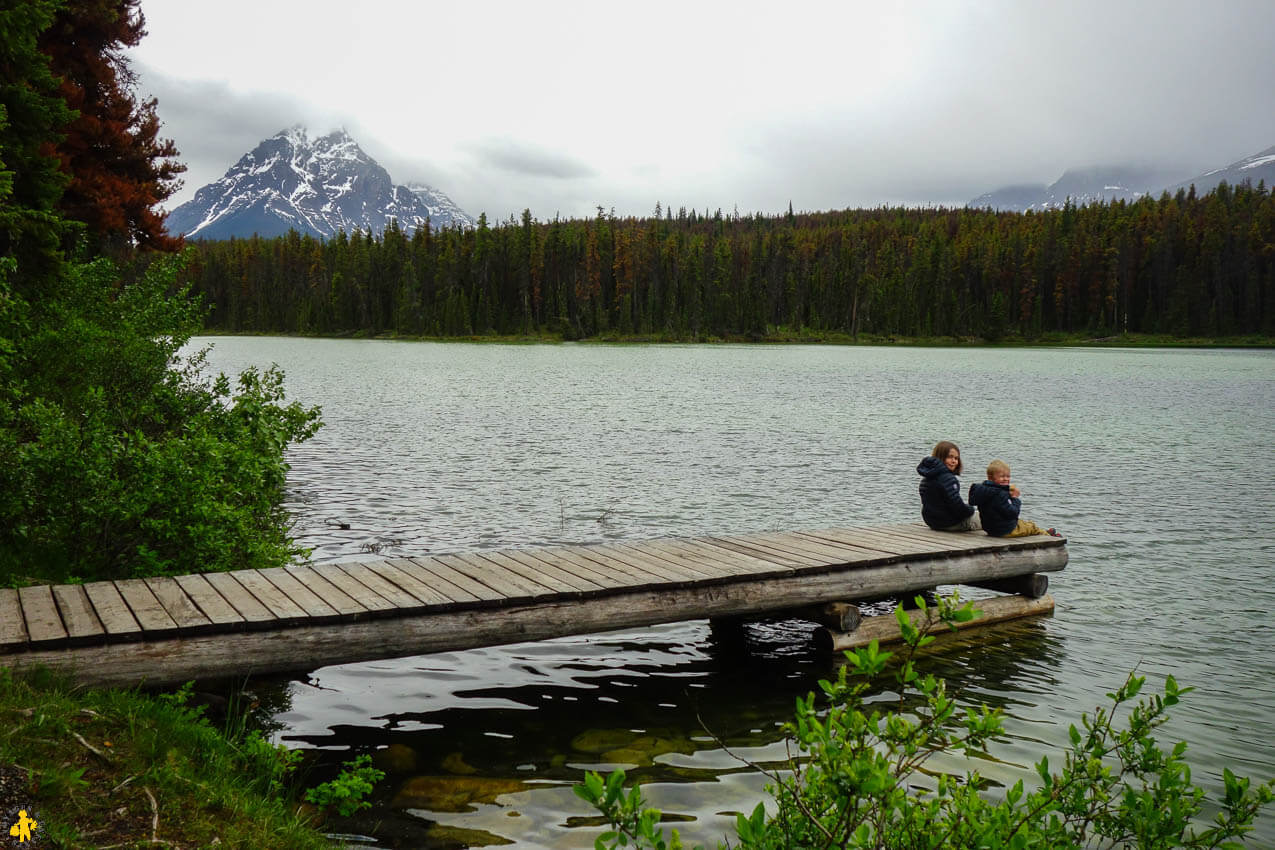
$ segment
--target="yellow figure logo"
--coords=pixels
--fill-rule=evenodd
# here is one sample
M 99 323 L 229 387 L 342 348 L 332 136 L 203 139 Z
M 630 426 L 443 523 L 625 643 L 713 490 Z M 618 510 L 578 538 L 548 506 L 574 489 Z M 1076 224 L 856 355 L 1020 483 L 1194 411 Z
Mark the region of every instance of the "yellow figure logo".
M 28 817 L 26 810 L 20 810 L 18 821 L 10 827 L 9 834 L 18 838 L 19 843 L 24 843 L 27 841 L 32 840 L 31 831 L 39 826 L 37 821 Z

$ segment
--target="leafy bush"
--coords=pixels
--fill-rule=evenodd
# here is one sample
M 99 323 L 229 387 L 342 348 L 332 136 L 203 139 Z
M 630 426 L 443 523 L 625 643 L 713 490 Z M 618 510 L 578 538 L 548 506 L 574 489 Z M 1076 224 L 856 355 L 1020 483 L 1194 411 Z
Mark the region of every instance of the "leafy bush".
M 1080 729 L 1073 725 L 1061 772 L 1053 773 L 1046 757 L 1035 766 L 1041 784 L 1029 791 L 1021 780 L 997 799 L 979 792 L 985 783 L 976 771 L 959 776 L 926 772 L 925 763 L 939 751 L 983 753 L 988 741 L 1003 732 L 1000 710 L 968 710 L 961 717 L 942 680 L 919 673 L 913 661 L 917 649 L 933 641 L 899 609 L 896 613 L 909 651 L 892 675 L 899 699 L 888 712 L 864 701 L 872 681 L 884 676 L 891 653 L 881 652 L 876 644 L 846 654 L 849 662 L 834 681 L 821 681 L 822 697 L 798 698 L 795 719 L 784 728 L 797 753 L 782 773 L 767 771 L 774 812 L 760 804 L 748 815 L 737 815 L 738 847 L 768 850 L 811 848 L 1088 848 L 1092 847 L 1193 848 L 1238 847 L 1261 809 L 1275 797 L 1275 780 L 1255 786 L 1225 770 L 1225 790 L 1210 824 L 1202 816 L 1208 801 L 1205 792 L 1192 783 L 1183 742 L 1162 750 L 1151 733 L 1167 719 L 1166 711 L 1189 691 L 1167 676 L 1163 693 L 1136 702 L 1146 678 L 1132 675 L 1108 697 L 1112 704 L 1083 717 Z M 612 828 L 599 837 L 596 847 L 681 848 L 676 829 L 668 837 L 659 829 L 660 811 L 647 807 L 639 788 L 625 789 L 622 770 L 605 779 L 593 772 L 574 790 L 609 819 Z M 927 611 L 927 625 L 936 616 L 949 623 L 975 616 L 971 606 L 946 599 Z
M 343 769 L 336 778 L 307 790 L 304 796 L 306 800 L 320 807 L 334 809 L 341 817 L 349 817 L 358 811 L 371 805 L 365 798 L 372 791 L 375 784 L 385 776 L 384 772 L 371 766 L 371 758 L 365 754 L 343 764 Z
M 0 581 L 103 579 L 281 565 L 294 554 L 282 505 L 287 467 L 282 454 L 289 444 L 310 438 L 320 425 L 318 409 L 283 403 L 283 374 L 276 369 L 244 371 L 234 389 L 223 375 L 210 383 L 203 377 L 203 352 L 185 359 L 178 353 L 199 328 L 204 310 L 183 292 L 169 294 L 181 259 L 161 256 L 128 282 L 109 260 L 67 265 L 52 291 L 8 323 L 0 374 L 0 463 Z

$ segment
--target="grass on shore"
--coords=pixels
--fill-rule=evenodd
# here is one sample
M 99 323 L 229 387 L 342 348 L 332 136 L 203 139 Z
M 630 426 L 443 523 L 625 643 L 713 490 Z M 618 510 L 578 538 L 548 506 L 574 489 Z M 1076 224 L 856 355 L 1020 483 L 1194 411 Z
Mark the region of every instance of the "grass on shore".
M 263 848 L 302 850 L 333 847 L 332 843 L 306 821 L 306 814 L 288 795 L 287 775 L 298 757 L 254 734 L 224 734 L 186 705 L 180 694 L 151 696 L 133 690 L 83 690 L 48 672 L 19 675 L 0 667 L 0 817 L 0 843 L 23 810 L 38 823 L 25 847 L 88 848 Z

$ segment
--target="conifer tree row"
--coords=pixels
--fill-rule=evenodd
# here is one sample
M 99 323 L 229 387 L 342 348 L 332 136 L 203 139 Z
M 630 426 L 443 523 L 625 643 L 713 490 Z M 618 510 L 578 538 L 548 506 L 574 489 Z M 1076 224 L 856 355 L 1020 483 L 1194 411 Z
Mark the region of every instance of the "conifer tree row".
M 760 338 L 773 332 L 918 337 L 1034 338 L 1049 332 L 1112 334 L 1126 332 L 1188 336 L 1275 335 L 1275 200 L 1264 185 L 1223 186 L 1203 197 L 1190 193 L 1026 214 L 969 209 L 879 209 L 778 216 L 669 213 L 648 218 L 620 218 L 600 210 L 592 219 L 536 222 L 528 212 L 492 227 L 483 216 L 473 229 L 419 230 L 409 235 L 392 224 L 380 238 L 363 232 L 323 241 L 294 233 L 274 239 L 237 239 L 200 245 L 190 281 L 213 307 L 210 329 L 239 332 L 352 333 L 451 336 L 537 333 L 582 338 L 616 335 L 673 339 Z

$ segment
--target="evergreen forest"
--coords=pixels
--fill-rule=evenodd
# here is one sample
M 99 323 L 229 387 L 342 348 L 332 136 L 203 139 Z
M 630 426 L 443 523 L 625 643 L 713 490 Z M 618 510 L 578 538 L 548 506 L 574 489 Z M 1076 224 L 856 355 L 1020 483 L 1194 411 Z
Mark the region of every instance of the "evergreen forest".
M 212 306 L 207 328 L 227 332 L 454 337 L 505 335 L 672 340 L 800 338 L 1033 340 L 1055 333 L 1103 337 L 1129 333 L 1188 338 L 1267 338 L 1275 335 L 1275 198 L 1262 183 L 1178 194 L 1024 214 L 965 208 L 880 208 L 817 213 L 741 216 L 655 209 L 650 218 L 618 217 L 599 208 L 594 219 L 538 221 L 528 212 L 492 227 L 483 215 L 476 229 L 421 229 L 409 234 L 392 223 L 382 236 L 358 232 L 325 241 L 299 235 L 199 243 L 186 281 Z

